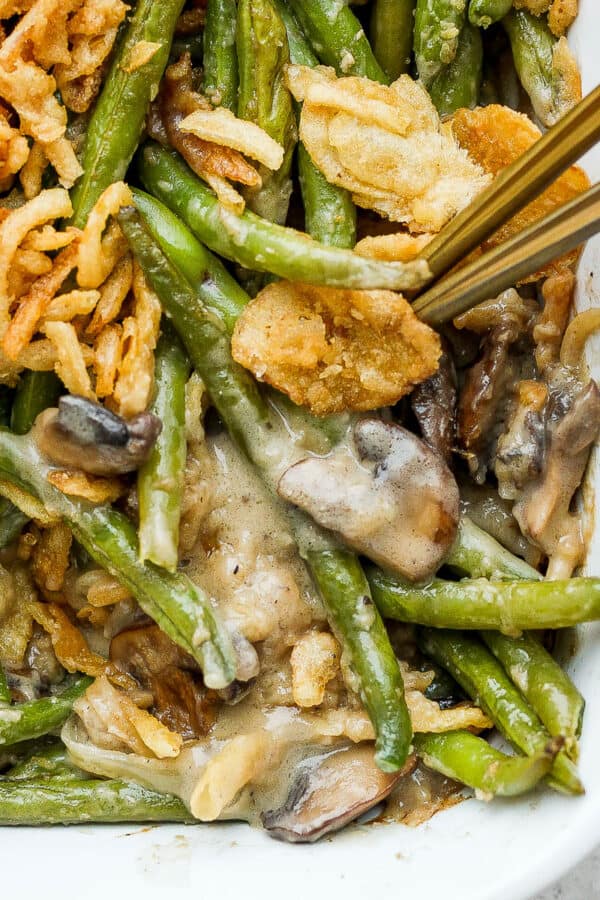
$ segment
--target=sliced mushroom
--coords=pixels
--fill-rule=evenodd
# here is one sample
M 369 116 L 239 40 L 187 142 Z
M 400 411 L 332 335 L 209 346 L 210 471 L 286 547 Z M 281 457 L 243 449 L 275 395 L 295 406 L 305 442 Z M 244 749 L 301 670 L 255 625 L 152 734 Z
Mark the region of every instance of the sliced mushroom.
M 550 430 L 550 442 L 541 477 L 526 489 L 514 508 L 514 513 L 521 528 L 550 558 L 548 577 L 567 578 L 581 561 L 584 546 L 579 517 L 570 512 L 571 501 L 583 478 L 591 447 L 600 432 L 600 390 L 591 380 L 574 401 L 570 409 Z
M 150 691 L 153 697 L 151 712 L 168 728 L 179 733 L 187 740 L 205 736 L 213 723 L 216 697 L 204 687 L 198 667 L 193 659 L 166 636 L 158 626 L 152 625 L 123 631 L 112 639 L 110 646 L 110 659 L 117 667 L 133 676 L 142 687 Z
M 438 369 L 435 374 L 415 388 L 411 396 L 411 406 L 420 428 L 422 436 L 426 443 L 441 455 L 446 462 L 450 462 L 455 440 L 457 393 L 457 382 L 455 369 L 450 353 L 445 350 L 440 358 Z
M 542 468 L 545 451 L 546 435 L 546 418 L 545 411 L 548 394 L 547 386 L 543 382 L 532 380 L 520 381 L 515 390 L 515 401 L 508 417 L 506 430 L 498 439 L 494 469 L 498 482 L 499 494 L 505 499 L 515 499 L 526 485 L 539 476 Z
M 126 420 L 98 404 L 76 395 L 67 395 L 60 398 L 58 409 L 48 409 L 38 417 L 34 426 L 34 437 L 41 451 L 54 463 L 79 469 L 95 475 L 115 475 L 134 471 L 147 459 L 162 427 L 160 419 L 153 414 L 145 412 Z
M 291 842 L 314 842 L 326 834 L 342 828 L 387 798 L 393 789 L 403 777 L 410 774 L 416 766 L 416 757 L 411 756 L 401 771 L 391 774 L 383 773 L 375 764 L 373 748 L 365 745 L 334 750 L 305 760 L 301 764 L 286 801 L 280 808 L 263 813 L 262 818 L 263 825 L 274 838 Z
M 347 544 L 382 565 L 413 581 L 428 579 L 437 571 L 455 538 L 459 514 L 459 494 L 455 479 L 441 457 L 416 436 L 399 425 L 368 417 L 358 422 L 354 430 L 354 448 L 340 447 L 326 457 L 309 457 L 287 469 L 279 481 L 278 492 L 283 498 L 304 509 L 321 525 L 339 533 Z

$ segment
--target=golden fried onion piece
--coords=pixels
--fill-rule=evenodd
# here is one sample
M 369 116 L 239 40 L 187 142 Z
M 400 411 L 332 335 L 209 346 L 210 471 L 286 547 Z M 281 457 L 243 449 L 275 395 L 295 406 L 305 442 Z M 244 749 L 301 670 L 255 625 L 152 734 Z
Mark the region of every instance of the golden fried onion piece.
M 541 136 L 541 132 L 528 117 L 503 106 L 495 104 L 473 110 L 462 109 L 455 113 L 451 121 L 452 130 L 460 146 L 466 150 L 471 158 L 487 172 L 495 176 L 532 146 Z M 589 179 L 582 169 L 572 166 L 537 198 L 521 210 L 497 230 L 480 248 L 484 251 L 494 248 L 586 190 L 590 185 Z M 544 277 L 559 274 L 576 262 L 578 250 L 561 256 L 523 281 L 534 282 Z
M 300 137 L 314 162 L 330 183 L 349 189 L 357 205 L 371 209 L 394 221 L 403 222 L 414 232 L 436 232 L 474 197 L 490 181 L 483 171 L 458 145 L 450 129 L 442 124 L 426 90 L 405 74 L 388 87 L 361 77 L 336 77 L 331 69 L 290 66 L 287 71 L 288 85 L 296 100 L 303 101 L 300 128 Z
M 237 321 L 232 341 L 232 352 L 235 359 L 257 377 L 284 392 L 297 404 L 308 406 L 314 414 L 321 416 L 351 410 L 370 410 L 393 404 L 436 371 L 441 350 L 439 337 L 415 316 L 410 306 L 400 295 L 387 291 L 356 291 L 312 286 L 304 284 L 280 281 L 265 288 L 246 308 Z

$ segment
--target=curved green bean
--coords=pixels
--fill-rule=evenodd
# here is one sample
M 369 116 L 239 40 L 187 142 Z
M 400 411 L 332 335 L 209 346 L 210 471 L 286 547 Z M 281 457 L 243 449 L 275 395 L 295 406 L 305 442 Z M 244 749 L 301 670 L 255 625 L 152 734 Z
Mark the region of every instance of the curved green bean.
M 388 83 L 387 76 L 377 61 L 362 27 L 359 21 L 347 5 L 336 0 L 288 0 L 311 45 L 314 52 L 321 62 L 334 68 L 338 75 L 354 75 L 363 76 L 382 83 Z
M 13 432 L 20 435 L 25 434 L 30 430 L 39 414 L 49 407 L 55 406 L 60 396 L 66 392 L 61 380 L 52 372 L 39 372 L 28 370 L 21 375 L 15 392 L 10 419 L 10 427 Z
M 518 638 L 509 637 L 493 631 L 485 631 L 480 634 L 487 646 L 528 701 L 551 735 L 565 737 L 567 753 L 576 760 L 578 755 L 577 740 L 581 732 L 585 703 L 584 699 L 567 674 L 551 655 L 533 635 L 525 634 Z
M 411 55 L 413 43 L 414 20 L 416 0 L 374 0 L 370 24 L 370 35 L 374 54 L 379 64 L 390 80 L 396 80 L 401 74 L 410 72 Z
M 66 747 L 60 740 L 56 739 L 49 743 L 37 742 L 32 751 L 28 753 L 26 757 L 15 764 L 0 780 L 22 780 L 58 778 L 63 779 L 81 779 L 89 776 L 71 762 Z
M 162 421 L 162 428 L 148 459 L 138 471 L 137 490 L 139 509 L 139 525 L 138 529 L 140 561 L 148 560 L 174 573 L 178 562 L 179 527 L 183 494 L 186 454 L 185 417 L 185 387 L 190 370 L 188 358 L 176 334 L 167 322 L 163 321 L 162 330 L 155 353 L 155 395 L 150 410 Z
M 250 269 L 269 272 L 287 279 L 347 288 L 406 290 L 418 289 L 428 277 L 428 266 L 422 261 L 407 263 L 387 263 L 367 259 L 349 251 L 320 244 L 302 233 L 269 222 L 246 210 L 240 217 L 225 210 L 214 195 L 187 167 L 180 159 L 155 144 L 147 144 L 140 155 L 140 177 L 145 188 L 184 220 L 195 235 L 213 251 Z
M 84 226 L 90 211 L 99 197 L 110 184 L 123 178 L 139 142 L 150 102 L 155 96 L 168 59 L 176 23 L 184 4 L 184 0 L 138 0 L 135 10 L 116 51 L 88 125 L 81 163 L 83 174 L 72 191 L 73 214 L 71 223 L 80 229 Z M 128 65 L 132 52 L 137 44 L 142 41 L 156 44 L 157 48 L 147 61 L 133 68 Z
M 238 67 L 236 47 L 236 19 L 237 15 L 236 0 L 208 0 L 206 7 L 206 18 L 203 35 L 203 91 L 214 106 L 222 106 L 235 112 L 237 108 L 238 76 Z
M 550 740 L 550 736 L 535 712 L 521 695 L 497 660 L 478 639 L 457 632 L 435 629 L 419 629 L 418 642 L 421 650 L 449 671 L 452 676 L 467 693 L 489 716 L 505 738 L 526 755 L 533 756 L 543 753 Z M 582 793 L 583 789 L 575 768 L 562 748 L 553 763 L 551 771 L 551 782 L 553 786 L 568 793 Z
M 414 736 L 414 748 L 426 766 L 448 777 L 463 783 L 481 793 L 483 799 L 490 799 L 494 796 L 516 796 L 532 790 L 549 771 L 558 746 L 551 742 L 539 753 L 531 757 L 508 757 L 482 739 L 466 731 L 456 731 L 439 734 L 418 734 Z
M 140 265 L 174 323 L 223 420 L 237 443 L 257 467 L 269 487 L 274 491 L 282 462 L 287 466 L 295 451 L 271 416 L 271 411 L 257 390 L 255 382 L 231 358 L 228 335 L 220 319 L 204 305 L 201 285 L 195 291 L 154 241 L 136 210 L 128 209 L 119 213 L 119 220 Z M 333 629 L 340 637 L 358 680 L 363 698 L 376 732 L 378 765 L 387 771 L 399 769 L 407 758 L 411 734 L 398 664 L 379 616 L 369 597 L 368 587 L 356 558 L 351 554 L 340 550 L 332 539 L 307 522 L 300 513 L 290 515 L 297 542 L 321 591 Z
M 478 526 L 467 515 L 461 515 L 457 537 L 454 545 L 444 563 L 463 575 L 473 578 L 488 578 L 492 580 L 512 580 L 517 579 L 542 580 L 539 572 L 523 560 L 511 553 L 485 531 Z

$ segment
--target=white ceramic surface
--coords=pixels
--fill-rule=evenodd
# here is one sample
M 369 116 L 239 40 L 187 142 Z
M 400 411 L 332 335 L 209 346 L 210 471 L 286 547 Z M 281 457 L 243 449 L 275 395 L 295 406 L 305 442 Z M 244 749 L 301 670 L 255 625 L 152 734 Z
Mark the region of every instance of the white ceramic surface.
M 0 829 L 0 866 L 4 897 L 68 898 L 77 894 L 89 900 L 111 897 L 169 898 L 290 900 L 344 896 L 344 900 L 369 898 L 408 897 L 425 900 L 525 900 L 558 878 L 600 842 L 600 624 L 582 629 L 577 652 L 569 669 L 588 701 L 582 745 L 581 771 L 588 793 L 581 799 L 565 798 L 547 791 L 518 802 L 495 802 L 489 805 L 471 800 L 434 817 L 430 822 L 414 830 L 400 826 L 369 826 L 352 830 L 313 846 L 291 846 L 279 843 L 243 825 L 144 828 L 80 827 L 45 829 Z M 597 0 L 581 0 L 581 13 L 571 39 L 582 65 L 586 93 L 600 82 L 600 14 Z M 579 305 L 600 304 L 600 242 L 589 244 L 581 264 Z M 600 575 L 600 527 L 592 542 L 588 571 Z M 600 148 L 585 159 L 594 181 L 600 176 Z M 591 349 L 600 375 L 600 337 Z M 600 484 L 600 453 L 592 465 L 595 482 Z

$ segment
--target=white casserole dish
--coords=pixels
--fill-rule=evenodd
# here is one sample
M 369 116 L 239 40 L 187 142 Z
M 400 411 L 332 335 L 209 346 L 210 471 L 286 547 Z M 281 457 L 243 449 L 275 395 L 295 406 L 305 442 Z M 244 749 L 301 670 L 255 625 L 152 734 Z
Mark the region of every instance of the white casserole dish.
M 4 897 L 70 898 L 75 892 L 89 900 L 111 897 L 164 898 L 293 900 L 342 897 L 346 900 L 393 897 L 432 900 L 518 900 L 530 897 L 579 862 L 600 840 L 600 623 L 580 629 L 576 652 L 567 666 L 587 700 L 582 746 L 581 773 L 588 793 L 577 800 L 546 791 L 514 802 L 496 800 L 490 806 L 472 799 L 444 812 L 417 829 L 390 825 L 356 827 L 315 845 L 286 845 L 244 825 L 164 826 L 151 828 L 100 826 L 34 829 L 26 828 L 0 829 L 0 864 Z M 569 38 L 582 66 L 585 93 L 600 82 L 600 16 L 596 0 L 580 0 L 580 16 Z M 600 237 L 588 245 L 580 265 L 578 306 L 600 305 Z M 600 575 L 600 519 L 593 523 L 594 487 L 600 491 L 600 453 L 596 452 L 591 463 L 586 494 L 591 536 L 586 573 Z M 584 160 L 593 181 L 600 179 L 600 146 Z M 589 344 L 590 363 L 596 377 L 600 377 L 600 336 Z

